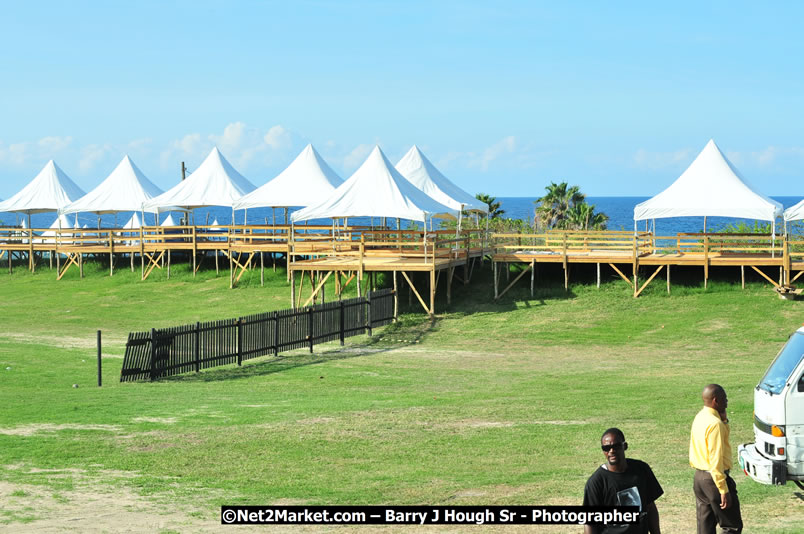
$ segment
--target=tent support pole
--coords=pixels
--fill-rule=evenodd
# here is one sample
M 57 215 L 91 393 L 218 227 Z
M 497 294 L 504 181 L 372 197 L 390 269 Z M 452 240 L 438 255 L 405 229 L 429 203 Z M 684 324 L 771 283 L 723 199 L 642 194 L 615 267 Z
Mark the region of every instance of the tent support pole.
M 171 251 L 169 248 L 167 251 L 167 266 L 166 271 L 168 280 L 170 279 L 171 265 Z

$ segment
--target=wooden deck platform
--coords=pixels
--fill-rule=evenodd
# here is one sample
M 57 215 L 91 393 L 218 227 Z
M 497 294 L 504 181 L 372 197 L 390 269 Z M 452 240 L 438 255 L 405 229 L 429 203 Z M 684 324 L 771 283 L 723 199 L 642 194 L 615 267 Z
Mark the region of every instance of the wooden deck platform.
M 531 293 L 534 285 L 534 269 L 537 263 L 561 263 L 564 268 L 566 289 L 569 282 L 569 264 L 598 264 L 598 286 L 600 279 L 600 265 L 609 265 L 633 290 L 636 298 L 664 268 L 667 278 L 667 290 L 670 291 L 670 272 L 672 266 L 702 266 L 704 286 L 709 279 L 709 267 L 740 267 L 744 286 L 745 267 L 750 268 L 778 288 L 788 286 L 804 273 L 804 243 L 787 237 L 755 234 L 679 234 L 675 236 L 657 237 L 649 233 L 615 232 L 565 232 L 554 231 L 543 234 L 492 234 L 492 241 L 496 244 L 493 256 L 495 299 L 499 298 L 527 273 L 531 272 Z M 499 266 L 501 265 L 525 264 L 526 268 L 503 291 L 499 291 Z M 657 267 L 640 287 L 639 266 Z M 775 267 L 779 269 L 779 280 L 772 278 L 759 267 Z M 630 277 L 622 272 L 630 270 Z

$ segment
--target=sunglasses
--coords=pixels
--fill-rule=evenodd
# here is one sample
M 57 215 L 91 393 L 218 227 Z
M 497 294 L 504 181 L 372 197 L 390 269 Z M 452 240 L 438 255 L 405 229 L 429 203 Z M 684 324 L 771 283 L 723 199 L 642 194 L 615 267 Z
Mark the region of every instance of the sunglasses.
M 625 442 L 616 442 L 618 443 L 614 443 L 607 445 L 601 445 L 601 449 L 605 452 L 609 452 L 613 449 L 615 450 L 619 450 L 623 449 Z

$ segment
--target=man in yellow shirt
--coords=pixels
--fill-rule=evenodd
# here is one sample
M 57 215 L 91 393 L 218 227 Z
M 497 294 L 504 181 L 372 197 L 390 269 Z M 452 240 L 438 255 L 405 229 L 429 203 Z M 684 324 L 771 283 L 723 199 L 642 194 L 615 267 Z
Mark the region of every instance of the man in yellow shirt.
M 718 524 L 724 533 L 741 533 L 743 527 L 735 481 L 728 475 L 732 465 L 732 450 L 728 440 L 730 432 L 726 410 L 728 403 L 725 390 L 718 384 L 710 384 L 703 389 L 702 397 L 704 406 L 696 416 L 692 424 L 689 457 L 691 466 L 696 469 L 694 479 L 694 491 L 696 499 L 697 534 L 715 534 Z

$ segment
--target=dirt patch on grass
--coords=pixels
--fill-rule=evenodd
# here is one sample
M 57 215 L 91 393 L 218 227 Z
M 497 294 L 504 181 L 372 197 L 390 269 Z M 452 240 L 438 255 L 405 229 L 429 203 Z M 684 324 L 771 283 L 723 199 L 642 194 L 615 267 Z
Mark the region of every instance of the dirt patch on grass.
M 130 420 L 134 423 L 153 423 L 170 424 L 174 424 L 178 422 L 178 417 L 137 417 Z
M 41 423 L 20 425 L 14 427 L 0 428 L 0 434 L 26 437 L 57 432 L 65 430 L 83 430 L 113 432 L 118 432 L 122 429 L 119 425 L 99 424 L 75 424 L 67 423 L 63 424 Z
M 80 487 L 65 493 L 55 492 L 44 486 L 18 484 L 0 481 L 0 524 L 11 531 L 19 533 L 93 532 L 158 532 L 167 530 L 201 532 L 216 532 L 220 530 L 220 523 L 212 518 L 201 519 L 188 515 L 198 511 L 183 507 L 178 509 L 146 499 L 124 488 Z

